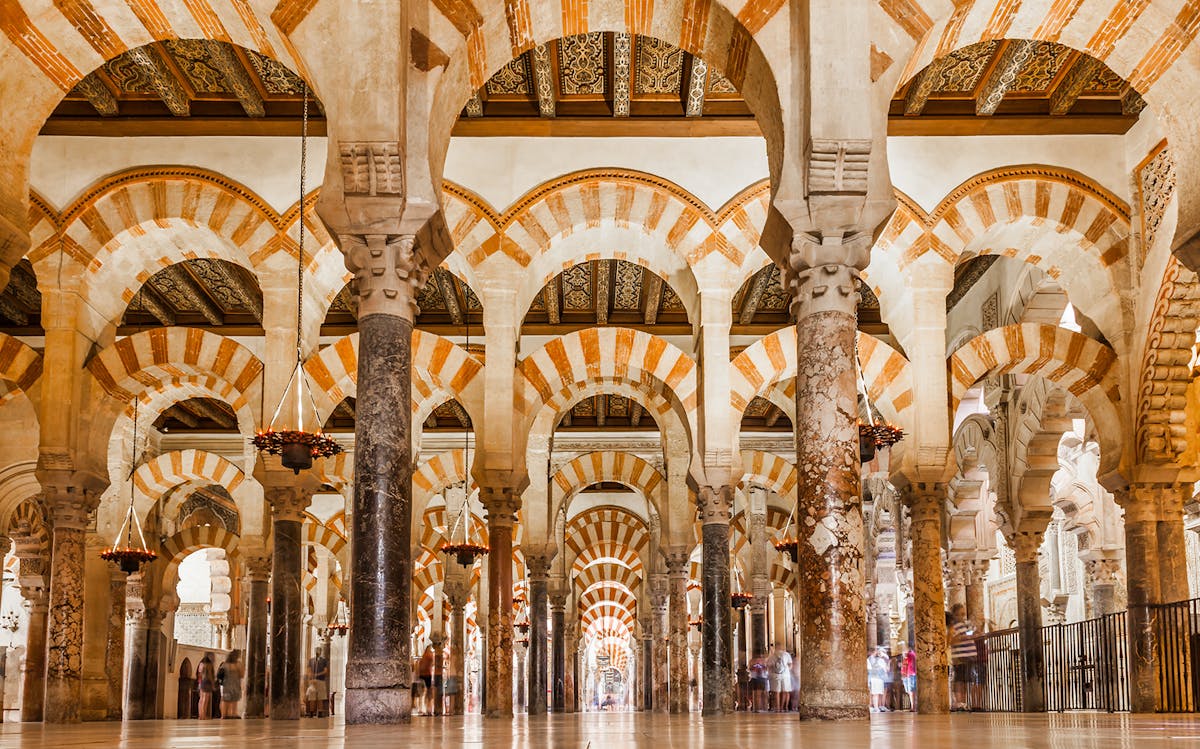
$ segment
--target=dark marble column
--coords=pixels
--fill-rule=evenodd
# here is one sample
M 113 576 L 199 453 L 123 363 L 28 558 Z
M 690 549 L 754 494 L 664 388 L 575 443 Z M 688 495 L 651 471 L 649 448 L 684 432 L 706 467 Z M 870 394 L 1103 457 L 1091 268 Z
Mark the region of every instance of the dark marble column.
M 949 712 L 949 669 L 947 659 L 947 637 L 941 556 L 941 526 L 945 484 L 919 483 L 913 485 L 908 496 L 911 522 L 914 623 L 915 633 L 914 649 L 917 671 L 917 711 L 924 714 L 941 714 Z
M 1184 522 L 1184 503 L 1191 500 L 1192 484 L 1169 484 L 1159 494 L 1159 512 L 1156 524 L 1160 586 L 1160 603 L 1171 603 L 1189 599 L 1187 560 L 1187 551 Z
M 247 622 L 244 691 L 245 695 L 244 714 L 245 718 L 261 718 L 265 716 L 267 687 L 268 623 L 267 603 L 271 565 L 271 557 L 263 553 L 244 555 L 246 566 L 245 584 L 247 595 Z
M 47 498 L 54 496 L 51 505 L 54 521 L 51 567 L 51 581 L 48 619 L 46 673 L 43 718 L 46 723 L 79 723 L 82 692 L 83 607 L 85 574 L 85 541 L 88 510 L 74 492 L 57 487 L 46 487 Z
M 349 652 L 346 674 L 346 722 L 351 724 L 407 722 L 411 716 L 411 655 L 410 651 L 412 556 L 410 546 L 412 511 L 411 378 L 411 343 L 416 293 L 422 286 L 412 235 L 389 237 L 342 237 L 342 247 L 359 301 L 359 339 L 354 466 Z
M 653 648 L 653 641 L 651 636 L 647 635 L 642 638 L 642 647 L 641 652 L 642 660 L 641 664 L 642 694 L 642 702 L 639 709 L 647 711 L 653 711 L 654 689 Z M 648 625 L 645 630 L 649 631 Z
M 513 623 L 512 618 L 513 584 L 512 554 L 513 528 L 521 502 L 511 490 L 481 488 L 481 498 L 486 508 L 490 550 L 488 557 L 488 631 L 486 661 L 487 716 L 492 718 L 513 716 L 512 690 L 513 686 Z
M 265 495 L 272 508 L 272 539 L 270 657 L 270 719 L 275 720 L 295 720 L 300 718 L 302 680 L 305 669 L 303 654 L 304 614 L 302 523 L 304 510 L 311 496 L 307 488 L 290 484 L 270 470 L 268 480 L 264 482 Z
M 127 575 L 114 565 L 110 565 L 111 569 L 110 588 L 110 612 L 105 655 L 105 669 L 109 687 L 107 716 L 109 720 L 121 720 L 123 713 L 123 703 L 125 656 L 126 599 Z
M 1028 713 L 1045 712 L 1044 675 L 1044 655 L 1041 636 L 1042 618 L 1040 573 L 1038 567 L 1038 552 L 1043 540 L 1043 531 L 1013 533 L 1009 540 L 1016 555 L 1016 587 L 1018 622 L 1018 634 L 1022 657 L 1022 711 Z
M 446 637 L 443 632 L 434 631 L 430 637 L 434 658 L 434 674 L 442 674 L 442 690 L 439 690 L 438 697 L 433 700 L 433 715 L 438 716 L 443 715 L 444 707 L 444 688 L 446 683 L 445 676 L 445 651 Z M 440 614 L 441 602 L 435 600 L 435 610 Z M 330 653 L 327 641 L 325 653 Z
M 25 662 L 23 676 L 21 718 L 21 722 L 40 722 L 43 716 L 44 698 L 44 681 L 46 658 L 46 640 L 48 612 L 48 592 L 45 587 L 39 586 L 26 587 L 28 560 L 23 558 L 21 562 L 22 582 L 22 594 L 29 603 L 29 628 L 27 634 Z M 43 560 L 39 559 L 34 560 L 38 568 L 42 568 Z
M 566 712 L 566 658 L 565 635 L 566 582 L 562 581 L 556 588 L 558 588 L 550 600 L 552 626 L 551 671 L 552 710 L 556 713 Z
M 770 646 L 768 639 L 767 612 L 767 597 L 756 595 L 750 604 L 751 633 L 750 638 L 750 653 L 766 653 Z
M 686 590 L 689 556 L 685 547 L 670 547 L 665 553 L 668 581 L 669 603 L 669 643 L 668 647 L 669 665 L 669 710 L 672 714 L 689 712 L 688 644 L 687 633 L 688 627 L 687 594 Z
M 574 713 L 578 711 L 578 663 L 577 642 L 574 623 L 568 626 L 564 637 L 565 655 L 565 672 L 564 689 L 565 713 Z
M 713 715 L 731 712 L 733 708 L 731 613 L 729 538 L 734 486 L 701 487 L 699 498 L 703 546 L 702 573 L 703 608 L 702 646 L 703 652 L 703 715 Z
M 797 511 L 800 620 L 801 685 L 799 708 L 801 718 L 860 718 L 868 716 L 868 692 L 864 671 L 866 659 L 864 536 L 860 490 L 855 363 L 858 270 L 848 265 L 814 263 L 815 252 L 827 249 L 797 237 L 788 275 L 796 309 L 797 360 L 802 363 L 796 378 Z
M 547 714 L 548 666 L 549 607 L 548 576 L 552 555 L 544 553 L 536 554 L 527 552 L 526 561 L 529 573 L 530 595 L 530 620 L 531 628 L 529 649 L 529 678 L 530 692 L 528 702 L 528 714 L 533 715 L 543 715 Z
M 459 692 L 451 707 L 451 714 L 461 716 L 464 712 L 467 694 L 466 657 L 467 631 L 465 609 L 468 598 L 468 592 L 466 578 L 467 573 L 456 571 L 450 573 L 449 578 L 443 588 L 451 607 L 451 672 L 459 679 Z
M 1159 687 L 1159 645 L 1156 631 L 1157 613 L 1154 607 L 1160 600 L 1160 589 L 1157 528 L 1157 495 L 1165 485 L 1139 484 L 1126 491 L 1115 491 L 1118 503 L 1124 508 L 1125 557 L 1128 601 L 1129 673 L 1131 710 L 1135 713 L 1152 713 L 1158 710 L 1160 698 Z

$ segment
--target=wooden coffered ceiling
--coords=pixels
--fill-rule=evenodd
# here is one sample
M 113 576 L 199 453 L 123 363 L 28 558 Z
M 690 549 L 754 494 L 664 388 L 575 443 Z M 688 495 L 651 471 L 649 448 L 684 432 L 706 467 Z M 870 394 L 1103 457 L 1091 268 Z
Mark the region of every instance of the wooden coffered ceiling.
M 444 268 L 437 268 L 419 293 L 417 299 L 419 310 L 415 323 L 418 329 L 436 333 L 440 335 L 464 335 L 468 322 L 476 335 L 482 335 L 482 305 L 475 293 L 468 285 Z M 333 300 L 321 329 L 322 335 L 345 335 L 357 331 L 357 312 L 350 288 L 347 283 Z
M 890 105 L 890 135 L 950 135 L 1124 133 L 1131 127 L 1146 104 L 1132 87 L 1097 59 L 1055 43 L 1012 39 L 984 41 L 947 55 L 922 70 L 897 92 Z
M 764 335 L 794 323 L 788 300 L 788 295 L 784 291 L 779 267 L 772 264 L 761 269 L 743 284 L 732 300 L 733 323 L 731 329 L 731 335 Z M 890 335 L 890 329 L 881 321 L 879 303 L 869 286 L 859 284 L 858 327 L 864 332 L 874 335 Z
M 466 103 L 454 132 L 458 135 L 681 135 L 758 134 L 757 125 L 739 92 L 722 74 L 702 60 L 660 39 L 625 33 L 597 32 L 564 37 L 527 51 L 496 72 Z
M 191 259 L 164 268 L 151 277 L 135 294 L 127 308 L 119 333 L 125 334 L 152 325 L 206 327 L 220 327 L 224 334 L 262 334 L 262 293 L 252 274 L 236 264 L 216 259 Z
M 61 135 L 298 135 L 302 106 L 302 80 L 279 62 L 235 45 L 211 40 L 186 39 L 155 42 L 129 51 L 109 61 L 79 82 L 64 98 L 43 127 L 42 134 Z M 324 122 L 319 102 L 310 102 L 310 135 L 324 135 Z
M 684 306 L 674 289 L 657 274 L 636 264 L 620 260 L 595 260 L 573 266 L 551 280 L 533 300 L 525 317 L 521 333 L 528 335 L 559 334 L 593 326 L 620 326 L 653 331 L 661 335 L 692 333 Z
M 223 401 L 205 397 L 195 397 L 176 403 L 161 413 L 154 423 L 154 427 L 160 431 L 173 433 L 178 432 L 235 433 L 238 429 L 237 418 L 232 408 Z
M 40 324 L 41 296 L 32 266 L 28 259 L 22 259 L 11 271 L 9 283 L 0 293 L 0 329 L 11 335 L 43 335 L 44 332 Z

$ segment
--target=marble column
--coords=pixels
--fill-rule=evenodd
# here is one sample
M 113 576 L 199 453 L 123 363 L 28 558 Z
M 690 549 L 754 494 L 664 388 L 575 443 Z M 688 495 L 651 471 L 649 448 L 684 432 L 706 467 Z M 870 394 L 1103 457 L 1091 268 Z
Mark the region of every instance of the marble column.
M 988 560 L 976 560 L 965 561 L 966 589 L 965 602 L 968 620 L 972 622 L 977 633 L 987 631 L 987 619 L 985 611 L 986 587 L 986 577 L 989 564 Z
M 687 582 L 689 556 L 684 546 L 666 548 L 665 559 L 667 571 L 669 602 L 669 643 L 668 648 L 669 664 L 669 713 L 689 713 L 688 639 Z
M 465 610 L 469 594 L 467 583 L 468 572 L 452 572 L 444 586 L 444 590 L 451 607 L 452 626 L 451 633 L 451 672 L 459 679 L 459 695 L 453 702 L 451 709 L 453 715 L 462 715 L 465 710 L 467 691 L 466 658 L 467 636 L 467 626 Z
M 490 552 L 488 556 L 488 629 L 486 662 L 487 716 L 493 718 L 513 716 L 513 619 L 513 573 L 512 558 L 513 528 L 520 505 L 520 499 L 510 489 L 495 489 L 484 487 L 481 491 L 481 499 L 487 511 Z
M 814 261 L 828 249 L 798 235 L 789 262 L 788 278 L 796 313 L 797 360 L 803 363 L 796 377 L 797 513 L 800 617 L 801 685 L 799 707 L 801 718 L 860 718 L 868 716 L 868 692 L 864 671 L 866 659 L 865 585 L 863 552 L 865 545 L 860 488 L 855 364 L 858 272 L 855 267 Z
M 667 582 L 664 575 L 658 574 L 652 582 L 651 604 L 653 609 L 652 628 L 653 645 L 652 656 L 654 667 L 654 686 L 653 711 L 667 714 L 669 707 L 668 676 L 669 672 L 668 637 L 668 591 Z
M 703 621 L 702 633 L 703 667 L 703 693 L 702 710 L 704 715 L 715 715 L 731 712 L 733 708 L 730 571 L 729 539 L 734 487 L 726 485 L 719 487 L 700 487 L 699 504 L 702 527 L 703 556 L 702 561 Z
M 578 711 L 578 665 L 577 638 L 575 630 L 575 624 L 569 624 L 564 637 L 565 659 L 566 666 L 564 684 L 564 697 L 565 705 L 564 712 L 570 714 Z
M 85 541 L 88 511 L 81 498 L 76 498 L 74 489 L 67 491 L 60 487 L 46 488 L 54 519 L 47 640 L 46 674 L 43 715 L 44 723 L 79 723 L 82 692 L 83 609 L 85 573 Z
M 943 714 L 949 712 L 949 666 L 947 660 L 947 636 L 941 555 L 941 531 L 942 513 L 945 500 L 945 485 L 938 483 L 917 483 L 912 486 L 908 496 L 910 519 L 914 621 L 914 649 L 917 671 L 917 711 L 923 714 Z
M 1116 612 L 1116 592 L 1121 563 L 1119 559 L 1101 558 L 1086 560 L 1085 565 L 1085 601 L 1087 618 L 1103 617 Z
M 565 580 L 560 582 L 550 600 L 552 627 L 551 666 L 552 711 L 556 713 L 566 712 L 566 694 L 565 690 L 566 676 L 565 622 L 566 590 L 568 584 Z
M 525 710 L 527 703 L 527 652 L 528 648 L 527 644 L 522 643 L 518 643 L 516 651 L 516 703 L 514 711 L 518 713 Z
M 25 582 L 28 559 L 21 559 L 22 583 L 22 595 L 29 604 L 29 624 L 27 633 L 25 663 L 22 678 L 21 722 L 41 722 L 43 717 L 48 603 L 48 591 L 43 587 L 26 587 Z M 44 562 L 38 558 L 35 563 L 40 568 Z
M 750 604 L 750 620 L 751 624 L 750 649 L 750 654 L 767 653 L 771 645 L 768 638 L 767 615 L 767 603 L 769 596 L 763 596 L 756 594 Z
M 1154 607 L 1160 600 L 1160 591 L 1157 526 L 1157 493 L 1170 485 L 1139 484 L 1126 491 L 1113 492 L 1124 509 L 1125 557 L 1128 601 L 1129 675 L 1131 710 L 1135 713 L 1154 713 L 1159 705 L 1159 646 L 1156 631 L 1157 613 Z
M 653 641 L 651 636 L 646 635 L 642 637 L 641 659 L 642 701 L 639 709 L 649 712 L 653 710 L 654 690 L 653 657 Z M 650 628 L 648 621 L 644 631 L 648 632 Z
M 1159 494 L 1159 512 L 1156 524 L 1160 586 L 1160 603 L 1171 603 L 1189 599 L 1189 594 L 1186 543 L 1183 506 L 1191 500 L 1192 484 L 1169 484 Z
M 445 682 L 445 655 L 444 648 L 446 641 L 446 637 L 444 633 L 435 629 L 430 636 L 431 645 L 433 649 L 434 659 L 433 667 L 434 673 L 442 675 L 442 687 L 433 703 L 433 716 L 442 716 L 444 709 L 443 701 Z M 435 600 L 435 615 L 440 615 L 442 602 Z M 329 652 L 327 640 L 325 653 Z
M 530 692 L 528 702 L 528 714 L 533 715 L 545 715 L 548 710 L 547 700 L 548 682 L 548 622 L 549 606 L 548 579 L 551 555 L 544 553 L 536 554 L 527 552 L 526 561 L 529 576 L 530 596 L 530 611 L 529 678 Z
M 148 715 L 145 709 L 146 673 L 146 659 L 148 636 L 148 618 L 145 603 L 145 585 L 142 572 L 131 576 L 127 580 L 125 669 L 126 673 L 126 685 L 123 697 L 124 701 L 123 715 L 126 720 L 140 720 L 154 717 L 152 710 Z
M 409 721 L 411 716 L 411 582 L 414 570 L 411 551 L 412 489 L 411 398 L 411 344 L 416 294 L 423 284 L 414 250 L 414 236 L 342 236 L 342 247 L 357 295 L 359 340 L 354 465 L 350 614 L 345 711 L 347 724 L 385 724 Z
M 266 498 L 272 508 L 272 539 L 270 656 L 270 719 L 275 720 L 295 720 L 300 718 L 302 680 L 305 668 L 303 647 L 304 625 L 304 612 L 302 524 L 304 511 L 311 496 L 309 488 L 284 482 L 273 475 L 264 485 Z
M 1041 636 L 1042 618 L 1040 575 L 1038 565 L 1038 552 L 1043 540 L 1043 532 L 1039 531 L 1013 533 L 1009 540 L 1016 555 L 1016 588 L 1018 623 L 1018 634 L 1022 658 L 1022 710 L 1028 713 L 1045 712 L 1044 677 L 1044 656 Z
M 247 593 L 247 615 L 244 691 L 245 697 L 244 718 L 261 718 L 265 716 L 267 685 L 268 619 L 267 605 L 269 581 L 272 562 L 268 555 L 260 553 L 244 555 L 246 567 L 245 586 Z
M 109 687 L 107 719 L 118 721 L 122 719 L 124 682 L 127 575 L 114 565 L 110 565 L 110 611 L 105 654 L 105 671 Z

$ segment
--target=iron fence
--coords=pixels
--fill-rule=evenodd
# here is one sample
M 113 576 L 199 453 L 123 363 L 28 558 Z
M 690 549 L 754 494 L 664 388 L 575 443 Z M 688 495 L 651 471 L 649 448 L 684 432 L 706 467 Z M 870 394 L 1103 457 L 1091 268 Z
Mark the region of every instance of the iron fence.
M 1021 710 L 1021 656 L 1018 632 L 1015 628 L 988 633 L 976 638 L 978 665 L 981 674 L 983 710 L 990 712 L 1017 712 Z
M 1194 712 L 1198 710 L 1197 699 L 1200 694 L 1200 598 L 1153 606 L 1155 632 L 1158 647 L 1159 697 L 1159 712 Z
M 1047 711 L 1088 710 L 1101 710 L 1109 712 L 1128 711 L 1130 707 L 1128 668 L 1128 643 L 1125 611 L 1079 622 L 1042 627 L 1045 703 Z

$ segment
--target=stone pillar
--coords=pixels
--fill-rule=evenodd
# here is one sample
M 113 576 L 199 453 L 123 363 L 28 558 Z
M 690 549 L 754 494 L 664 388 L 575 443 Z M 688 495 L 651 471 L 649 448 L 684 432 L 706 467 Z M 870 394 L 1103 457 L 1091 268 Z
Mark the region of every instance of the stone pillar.
M 947 610 L 952 610 L 954 606 L 959 605 L 966 606 L 967 589 L 967 576 L 964 567 L 964 560 L 948 560 L 943 570 L 944 580 L 944 602 Z
M 551 674 L 552 711 L 556 713 L 566 712 L 566 672 L 565 613 L 568 581 L 563 580 L 557 585 L 550 601 L 552 625 Z
M 153 710 L 147 712 L 145 708 L 146 676 L 146 660 L 148 637 L 148 619 L 145 601 L 145 586 L 142 573 L 130 576 L 127 581 L 126 618 L 126 649 L 125 656 L 126 682 L 123 715 L 126 720 L 139 720 L 153 717 Z
M 1189 599 L 1187 557 L 1183 504 L 1191 501 L 1192 485 L 1185 483 L 1167 485 L 1159 493 L 1159 505 L 1156 525 L 1160 586 L 1160 603 L 1171 603 Z
M 264 481 L 265 495 L 272 508 L 272 538 L 270 658 L 270 719 L 275 720 L 297 720 L 301 714 L 301 684 L 305 668 L 303 645 L 304 627 L 302 522 L 305 508 L 311 497 L 311 486 L 304 486 L 300 480 L 289 482 L 274 471 L 268 471 L 268 479 Z
M 976 631 L 980 633 L 987 631 L 987 620 L 985 612 L 986 586 L 986 577 L 989 564 L 988 560 L 976 560 L 965 561 L 966 592 L 965 603 L 968 620 L 972 622 Z
M 1124 508 L 1125 556 L 1128 604 L 1129 670 L 1131 710 L 1135 713 L 1152 713 L 1157 711 L 1159 704 L 1159 647 L 1156 632 L 1157 611 L 1153 608 L 1160 600 L 1160 567 L 1158 557 L 1157 514 L 1157 494 L 1169 485 L 1137 484 L 1128 491 L 1119 490 L 1114 493 L 1119 504 Z
M 1016 587 L 1018 618 L 1018 633 L 1022 656 L 1022 710 L 1029 713 L 1045 711 L 1044 678 L 1044 656 L 1041 636 L 1042 618 L 1040 575 L 1038 565 L 1038 552 L 1043 540 L 1043 532 L 1039 531 L 1015 532 L 1009 540 L 1016 555 Z
M 653 666 L 653 640 L 649 634 L 644 634 L 642 638 L 641 659 L 642 701 L 639 709 L 647 711 L 653 711 L 654 691 Z M 651 630 L 647 621 L 643 631 L 647 633 Z
M 51 581 L 48 619 L 46 673 L 43 718 L 46 723 L 79 723 L 82 691 L 83 609 L 85 573 L 85 539 L 89 507 L 76 488 L 43 483 L 54 521 L 51 566 Z
M 564 713 L 575 713 L 578 709 L 578 664 L 577 639 L 574 622 L 566 627 L 566 632 L 564 637 L 565 657 L 565 664 L 564 695 L 565 706 Z
M 917 483 L 912 486 L 908 498 L 911 521 L 910 527 L 913 587 L 914 631 L 914 649 L 917 671 L 917 711 L 923 714 L 943 714 L 949 712 L 949 668 L 947 660 L 947 636 L 941 555 L 941 520 L 945 497 L 945 485 L 938 483 Z
M 654 666 L 653 681 L 654 696 L 652 709 L 659 713 L 667 713 L 669 708 L 668 669 L 669 660 L 668 649 L 668 589 L 665 574 L 652 575 L 651 585 L 652 625 L 653 646 L 651 655 Z
M 529 678 L 530 692 L 528 702 L 528 714 L 533 715 L 544 715 L 548 712 L 547 695 L 549 685 L 548 664 L 548 618 L 549 610 L 548 575 L 552 555 L 545 553 L 527 553 L 526 560 L 529 575 L 530 595 L 530 621 L 531 629 L 529 649 Z
M 727 714 L 733 710 L 732 671 L 730 568 L 729 540 L 734 486 L 701 487 L 699 495 L 703 549 L 702 572 L 703 614 L 702 640 L 703 660 L 703 715 Z
M 687 582 L 689 556 L 684 546 L 669 547 L 664 554 L 667 570 L 669 602 L 669 643 L 668 647 L 669 689 L 669 713 L 689 713 L 688 643 Z
M 26 650 L 22 688 L 21 722 L 41 722 L 43 717 L 47 634 L 48 592 L 44 587 L 26 587 L 25 582 L 28 559 L 21 559 L 22 581 L 22 595 L 29 603 L 29 628 L 27 633 Z M 41 559 L 36 560 L 39 569 L 43 563 Z
M 761 596 L 756 594 L 750 604 L 751 637 L 750 635 L 751 653 L 766 653 L 770 645 L 768 636 L 767 617 L 767 603 L 769 596 Z
M 412 236 L 341 236 L 347 269 L 353 273 L 359 308 L 358 319 L 359 340 L 354 465 L 349 651 L 347 665 L 345 716 L 349 724 L 407 722 L 411 716 L 411 582 L 414 572 L 410 546 L 412 505 L 411 384 L 411 344 L 416 295 L 422 284 Z
M 469 570 L 461 572 L 457 571 L 450 573 L 443 589 L 451 607 L 451 670 L 459 679 L 459 692 L 451 707 L 451 715 L 463 715 L 465 710 L 467 691 L 466 659 L 467 635 L 465 608 L 469 593 L 467 585 Z
M 487 717 L 508 717 L 513 715 L 512 693 L 513 633 L 512 609 L 513 603 L 513 579 L 512 556 L 513 528 L 520 505 L 520 499 L 509 489 L 486 488 L 481 488 L 481 499 L 486 507 L 490 549 L 488 556 L 488 631 L 486 661 Z
M 1085 585 L 1086 618 L 1102 617 L 1117 612 L 1116 593 L 1121 563 L 1119 559 L 1108 558 L 1088 559 L 1084 564 L 1086 577 Z
M 850 265 L 824 264 L 816 260 L 826 248 L 797 235 L 789 262 L 788 280 L 796 313 L 797 360 L 804 363 L 796 377 L 797 525 L 800 534 L 798 555 L 800 616 L 801 685 L 799 707 L 801 718 L 860 718 L 868 716 L 868 693 L 864 671 L 866 659 L 864 551 L 865 544 L 860 489 L 855 362 L 858 271 Z
M 437 698 L 433 700 L 433 716 L 443 716 L 444 707 L 445 667 L 445 657 L 444 648 L 446 641 L 445 633 L 436 629 L 431 633 L 430 640 L 434 657 L 433 672 L 442 676 L 442 687 L 438 691 Z M 435 616 L 441 616 L 441 601 L 435 600 L 434 604 Z M 327 637 L 325 653 L 329 653 L 329 642 Z
M 526 689 L 527 681 L 527 656 L 528 644 L 518 642 L 516 652 L 516 703 L 514 712 L 518 713 L 526 709 L 527 701 L 527 693 Z
M 261 718 L 265 716 L 267 686 L 268 617 L 267 606 L 269 580 L 272 562 L 270 557 L 263 553 L 253 554 L 244 554 L 246 568 L 245 583 L 247 594 L 247 621 L 244 690 L 245 697 L 244 714 L 246 718 Z
M 123 698 L 124 684 L 127 575 L 114 565 L 110 565 L 110 612 L 105 655 L 105 671 L 109 687 L 107 716 L 109 720 L 121 721 L 123 713 Z

